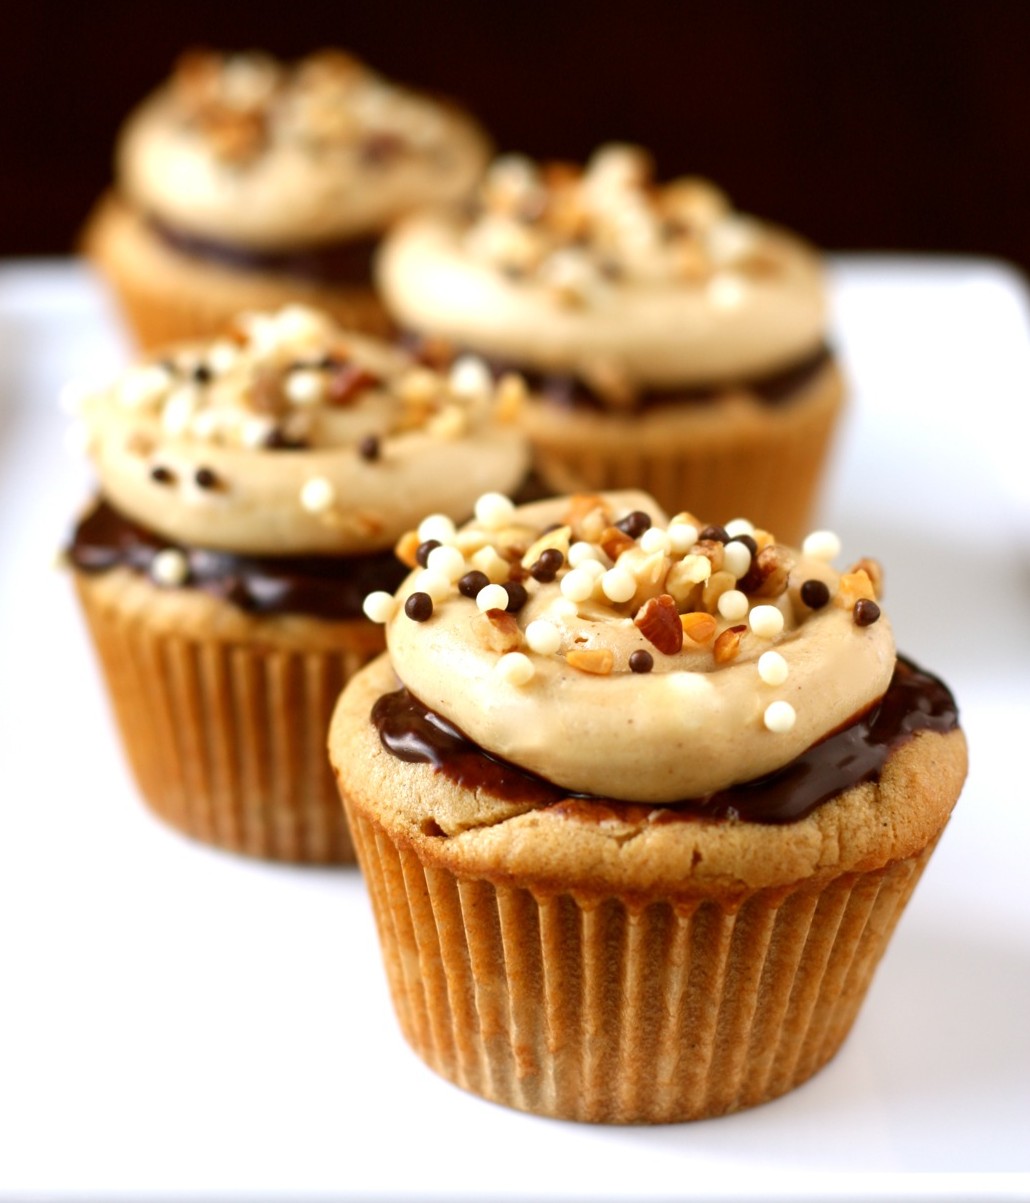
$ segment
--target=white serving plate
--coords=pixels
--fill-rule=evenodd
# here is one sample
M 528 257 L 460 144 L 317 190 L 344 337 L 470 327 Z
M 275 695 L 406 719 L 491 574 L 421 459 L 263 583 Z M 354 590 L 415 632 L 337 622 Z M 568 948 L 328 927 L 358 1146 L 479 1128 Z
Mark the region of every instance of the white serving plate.
M 487 1104 L 436 1078 L 402 1043 L 391 1009 L 359 873 L 265 865 L 214 852 L 165 829 L 140 804 L 123 763 L 86 637 L 54 555 L 90 485 L 89 468 L 65 450 L 56 393 L 67 378 L 101 380 L 124 361 L 128 347 L 97 284 L 79 263 L 55 261 L 0 265 L 0 1198 L 176 1199 L 591 1200 L 1025 1199 L 1030 1197 L 1030 805 L 1025 757 L 1030 735 L 1030 502 L 1025 413 L 1030 399 L 1030 345 L 1025 294 L 1017 274 L 986 260 L 838 257 L 833 269 L 837 340 L 850 370 L 854 397 L 825 494 L 822 522 L 842 534 L 846 555 L 874 554 L 887 565 L 887 604 L 902 650 L 946 678 L 958 697 L 972 752 L 972 773 L 954 818 L 895 937 L 854 1030 L 838 1057 L 806 1086 L 760 1109 L 693 1125 L 613 1130 L 538 1119 Z

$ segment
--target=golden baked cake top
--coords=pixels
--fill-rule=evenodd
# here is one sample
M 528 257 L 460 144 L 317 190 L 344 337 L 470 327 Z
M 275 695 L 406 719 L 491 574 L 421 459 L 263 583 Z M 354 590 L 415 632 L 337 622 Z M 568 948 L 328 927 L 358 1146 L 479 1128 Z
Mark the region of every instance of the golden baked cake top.
M 475 505 L 475 520 L 459 530 L 440 514 L 426 518 L 397 548 L 414 570 L 395 596 L 376 592 L 366 600 L 366 615 L 384 623 L 395 673 L 416 698 L 486 751 L 576 793 L 659 804 L 698 797 L 772 772 L 874 704 L 889 688 L 896 661 L 893 634 L 877 600 L 883 575 L 874 560 L 861 560 L 842 573 L 829 563 L 841 550 L 830 532 L 813 532 L 796 551 L 742 518 L 714 527 L 685 512 L 668 519 L 648 495 L 629 492 L 560 498 L 517 508 L 501 493 L 484 494 Z
M 396 347 L 343 330 L 320 311 L 293 304 L 273 313 L 243 313 L 219 339 L 171 347 L 130 368 L 105 389 L 80 391 L 75 401 L 82 439 L 97 468 L 104 496 L 125 514 L 173 541 L 252 554 L 353 553 L 389 547 L 428 510 L 467 515 L 488 481 L 503 480 L 505 489 L 516 489 L 527 471 L 527 451 L 512 421 L 524 389 L 512 375 L 496 381 L 481 361 L 467 356 L 439 369 L 427 367 Z
M 468 195 L 488 159 L 488 141 L 478 125 L 458 107 L 393 83 L 342 50 L 327 50 L 289 64 L 259 52 L 228 54 L 197 50 L 180 58 L 169 80 L 142 103 L 124 125 L 117 149 L 119 188 L 140 209 L 177 230 L 258 250 L 299 246 L 377 233 L 398 217 L 423 204 L 447 203 Z
M 818 351 L 826 336 L 826 300 L 819 255 L 796 235 L 734 210 L 715 185 L 695 177 L 657 183 L 648 154 L 634 146 L 611 145 L 600 148 L 586 165 L 538 164 L 518 155 L 498 158 L 483 179 L 475 204 L 467 211 L 413 216 L 393 232 L 380 255 L 379 279 L 387 304 L 402 322 L 521 365 L 576 374 L 613 399 L 637 389 L 716 384 L 776 372 Z

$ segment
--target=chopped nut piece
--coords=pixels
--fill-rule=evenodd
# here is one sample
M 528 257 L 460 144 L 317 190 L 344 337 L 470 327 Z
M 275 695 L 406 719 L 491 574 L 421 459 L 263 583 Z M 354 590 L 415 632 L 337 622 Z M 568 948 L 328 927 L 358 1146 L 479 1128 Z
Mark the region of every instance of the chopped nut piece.
M 882 566 L 879 561 L 868 557 L 861 557 L 848 571 L 852 574 L 863 570 L 868 577 L 873 588 L 875 597 L 879 600 L 883 595 L 884 576 Z
M 498 423 L 505 424 L 515 420 L 522 408 L 527 392 L 526 386 L 522 377 L 511 372 L 501 377 L 496 387 L 495 400 L 495 418 Z
M 634 622 L 641 634 L 661 652 L 668 655 L 674 655 L 681 650 L 683 642 L 683 630 L 674 600 L 669 594 L 663 594 L 647 601 L 635 615 Z
M 517 621 L 514 615 L 502 609 L 493 608 L 476 614 L 472 620 L 477 639 L 488 650 L 501 654 L 517 650 L 520 645 L 521 639 Z
M 740 624 L 726 629 L 717 637 L 713 645 L 713 653 L 716 663 L 725 664 L 736 658 L 739 653 L 741 641 L 747 630 L 746 625 Z
M 769 598 L 781 595 L 787 588 L 790 571 L 793 565 L 793 558 L 781 545 L 771 544 L 762 548 L 754 558 L 747 573 L 738 583 L 738 587 L 744 592 L 754 597 Z
M 870 577 L 863 568 L 856 571 L 842 574 L 840 578 L 838 592 L 834 599 L 835 604 L 849 610 L 853 609 L 856 602 L 862 599 L 875 601 L 875 592 Z
M 712 574 L 722 571 L 724 562 L 724 544 L 716 540 L 702 538 L 692 549 L 692 555 L 703 556 L 709 560 Z
M 563 560 L 567 557 L 570 545 L 571 528 L 565 524 L 543 534 L 528 548 L 522 559 L 523 568 L 532 569 L 544 552 L 550 549 L 554 549 L 561 553 Z
M 565 657 L 567 663 L 577 670 L 596 675 L 607 675 L 611 673 L 614 665 L 614 657 L 612 651 L 606 648 L 596 649 L 574 649 L 569 651 Z
M 617 560 L 619 555 L 623 552 L 635 546 L 635 540 L 627 534 L 613 526 L 609 526 L 603 531 L 599 541 L 602 549 L 609 558 L 613 561 Z
M 708 612 L 714 614 L 718 607 L 719 600 L 723 594 L 736 589 L 736 580 L 733 573 L 725 571 L 716 571 L 704 585 L 702 596 L 702 604 Z
M 418 531 L 405 531 L 393 546 L 393 553 L 402 564 L 407 564 L 409 568 L 414 568 L 416 563 L 416 556 L 422 543 Z
M 713 637 L 717 628 L 717 622 L 713 616 L 703 611 L 696 611 L 680 615 L 680 622 L 685 636 L 697 644 L 704 644 L 710 641 Z
M 571 527 L 573 535 L 578 539 L 590 539 L 592 531 L 594 539 L 599 537 L 601 532 L 610 524 L 608 507 L 603 498 L 590 494 L 577 494 L 571 498 L 564 519 L 565 523 Z

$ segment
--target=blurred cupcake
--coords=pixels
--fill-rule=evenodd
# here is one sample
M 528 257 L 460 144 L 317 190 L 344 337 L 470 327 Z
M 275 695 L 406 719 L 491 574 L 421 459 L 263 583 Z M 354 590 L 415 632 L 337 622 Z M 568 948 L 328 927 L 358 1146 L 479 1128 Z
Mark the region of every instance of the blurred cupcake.
M 670 511 L 687 507 L 727 522 L 740 512 L 759 514 L 784 537 L 798 539 L 807 527 L 843 394 L 839 368 L 826 342 L 826 298 L 820 261 L 811 247 L 787 232 L 734 211 L 717 188 L 689 177 L 658 186 L 645 153 L 633 147 L 609 146 L 599 150 L 584 169 L 505 156 L 493 163 L 472 210 L 412 217 L 395 230 L 383 246 L 377 272 L 385 303 L 399 323 L 416 334 L 444 338 L 525 374 L 534 392 L 523 418 L 542 474 L 554 490 L 645 487 Z
M 274 308 L 294 299 L 324 308 L 345 325 L 380 335 L 388 324 L 370 285 L 370 260 L 376 241 L 394 220 L 421 206 L 455 201 L 467 195 L 481 174 L 489 151 L 485 136 L 473 120 L 451 105 L 392 84 L 344 52 L 326 51 L 287 65 L 261 53 L 227 54 L 194 51 L 180 59 L 170 79 L 129 116 L 118 141 L 115 186 L 97 205 L 84 234 L 84 249 L 112 284 L 139 342 L 145 347 L 213 334 L 243 308 Z
M 267 857 L 316 862 L 347 861 L 353 853 L 323 746 L 331 709 L 345 681 L 383 648 L 382 631 L 364 616 L 361 605 L 368 592 L 394 588 L 407 569 L 394 555 L 394 543 L 428 511 L 436 514 L 431 527 L 451 531 L 490 481 L 517 487 L 529 459 L 519 432 L 494 421 L 508 385 L 497 388 L 483 365 L 465 359 L 446 376 L 422 367 L 390 346 L 344 331 L 315 310 L 289 306 L 275 314 L 243 314 L 220 340 L 175 346 L 130 369 L 108 389 L 87 396 L 80 407 L 85 438 L 100 479 L 99 497 L 75 529 L 67 556 L 107 682 L 127 754 L 144 798 L 161 817 L 188 834 L 225 848 Z M 416 563 L 418 537 L 397 549 L 409 567 Z
M 388 653 L 361 671 L 343 693 L 330 731 L 330 748 L 377 922 L 393 999 L 404 1035 L 422 1058 L 444 1078 L 494 1101 L 547 1116 L 597 1122 L 642 1123 L 694 1120 L 759 1104 L 796 1087 L 832 1058 L 848 1031 L 899 916 L 943 829 L 965 779 L 966 748 L 953 699 L 943 683 L 896 655 L 892 631 L 876 600 L 882 573 L 871 559 L 840 573 L 829 564 L 840 545 L 823 531 L 795 552 L 742 520 L 727 528 L 705 527 L 684 512 L 667 521 L 649 496 L 625 493 L 551 500 L 516 509 L 495 496 L 480 500 L 476 519 L 447 544 L 457 584 L 444 595 L 414 572 L 395 597 L 373 603 L 387 623 Z

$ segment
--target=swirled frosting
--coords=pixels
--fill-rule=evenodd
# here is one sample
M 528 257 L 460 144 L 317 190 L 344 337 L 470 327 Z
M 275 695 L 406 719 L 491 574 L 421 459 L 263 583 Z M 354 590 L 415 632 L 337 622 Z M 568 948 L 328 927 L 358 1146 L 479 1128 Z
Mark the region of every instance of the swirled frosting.
M 77 398 L 86 447 L 95 462 L 104 496 L 125 514 L 155 532 L 180 543 L 251 554 L 353 554 L 389 547 L 429 509 L 464 518 L 489 481 L 503 480 L 513 490 L 525 476 L 528 460 L 523 440 L 510 421 L 523 394 L 520 380 L 509 376 L 496 382 L 482 362 L 468 356 L 439 371 L 425 367 L 394 347 L 341 330 L 319 311 L 292 305 L 277 312 L 242 314 L 222 339 L 174 347 L 128 370 L 110 386 Z
M 896 661 L 892 632 L 875 599 L 883 576 L 874 560 L 861 560 L 845 573 L 830 566 L 840 544 L 827 532 L 810 535 L 801 551 L 786 548 L 742 518 L 722 527 L 704 526 L 688 513 L 667 520 L 650 497 L 640 493 L 562 498 L 517 508 L 495 494 L 479 499 L 474 522 L 452 534 L 439 522 L 420 527 L 424 566 L 411 574 L 396 596 L 370 595 L 365 612 L 386 622 L 389 652 L 399 680 L 420 700 L 487 751 L 568 789 L 611 798 L 661 803 L 693 798 L 772 772 L 876 702 L 887 690 Z
M 421 205 L 451 202 L 466 196 L 481 173 L 488 154 L 486 138 L 473 120 L 452 106 L 391 83 L 345 53 L 328 50 L 289 65 L 259 53 L 225 55 L 198 51 L 181 58 L 170 80 L 140 105 L 122 130 L 117 153 L 118 186 L 140 209 L 183 231 L 255 249 L 281 249 L 377 233 L 395 219 Z
M 486 176 L 472 214 L 423 214 L 410 218 L 393 231 L 381 250 L 377 278 L 388 306 L 402 323 L 523 367 L 577 375 L 614 403 L 635 391 L 737 382 L 777 371 L 815 352 L 826 336 L 826 306 L 820 262 L 812 249 L 792 234 L 732 210 L 724 196 L 708 182 L 691 177 L 656 185 L 647 156 L 635 147 L 611 146 L 600 149 L 583 170 L 565 165 L 538 166 L 518 156 L 498 158 Z

